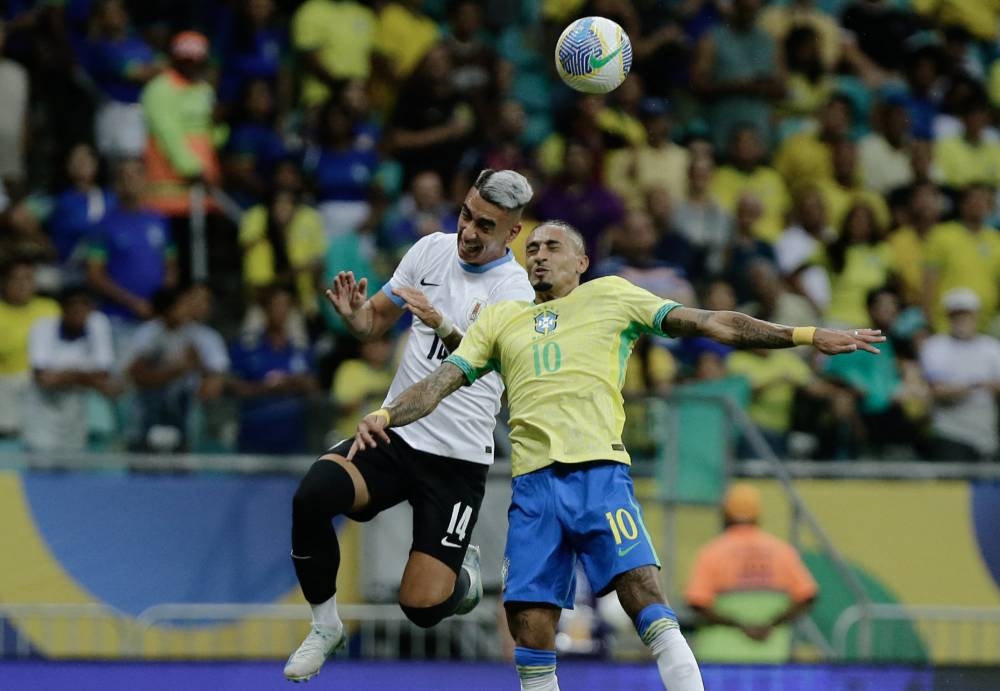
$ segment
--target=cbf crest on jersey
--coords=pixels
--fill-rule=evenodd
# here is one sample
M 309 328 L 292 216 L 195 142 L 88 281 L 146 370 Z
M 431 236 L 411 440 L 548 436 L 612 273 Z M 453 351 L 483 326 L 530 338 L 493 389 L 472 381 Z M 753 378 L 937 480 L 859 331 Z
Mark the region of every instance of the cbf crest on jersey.
M 534 327 L 536 332 L 545 335 L 556 330 L 557 326 L 557 321 L 558 315 L 555 313 L 547 310 L 535 316 Z

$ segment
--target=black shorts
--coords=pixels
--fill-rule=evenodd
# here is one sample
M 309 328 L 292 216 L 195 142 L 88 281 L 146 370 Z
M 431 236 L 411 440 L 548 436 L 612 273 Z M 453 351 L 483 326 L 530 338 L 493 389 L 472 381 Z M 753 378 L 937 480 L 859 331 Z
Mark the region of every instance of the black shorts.
M 381 512 L 404 501 L 412 506 L 413 534 L 411 550 L 429 554 L 446 564 L 458 574 L 482 503 L 489 466 L 482 464 L 435 455 L 414 449 L 392 431 L 388 431 L 392 444 L 381 442 L 376 448 L 359 451 L 352 460 L 366 482 L 370 498 L 367 507 L 348 517 L 361 522 L 369 521 Z M 348 438 L 327 451 L 346 457 L 354 440 Z

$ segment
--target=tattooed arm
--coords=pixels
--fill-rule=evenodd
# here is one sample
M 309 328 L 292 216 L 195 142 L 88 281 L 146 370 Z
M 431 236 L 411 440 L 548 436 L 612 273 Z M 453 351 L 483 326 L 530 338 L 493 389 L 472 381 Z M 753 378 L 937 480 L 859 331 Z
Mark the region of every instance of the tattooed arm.
M 757 319 L 742 313 L 731 311 L 715 311 L 678 307 L 669 312 L 664 318 L 661 327 L 664 332 L 675 337 L 703 336 L 739 348 L 783 348 L 797 345 L 793 340 L 793 327 L 773 323 Z M 878 350 L 871 344 L 885 341 L 880 331 L 871 329 L 841 330 L 816 328 L 812 336 L 812 345 L 822 352 L 829 354 L 846 353 L 861 349 L 877 354 Z
M 420 419 L 431 413 L 444 398 L 461 387 L 466 380 L 465 375 L 460 368 L 446 361 L 435 371 L 400 394 L 389 406 L 366 416 L 358 425 L 355 440 L 347 457 L 351 460 L 357 451 L 377 446 L 377 438 L 389 443 L 389 438 L 385 431 L 389 426 L 398 427 L 403 426 Z

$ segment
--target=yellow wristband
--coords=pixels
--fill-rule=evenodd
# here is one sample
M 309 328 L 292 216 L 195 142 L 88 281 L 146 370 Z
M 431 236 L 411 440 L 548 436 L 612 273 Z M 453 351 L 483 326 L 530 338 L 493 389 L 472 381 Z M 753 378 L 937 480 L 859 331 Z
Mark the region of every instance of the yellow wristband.
M 381 408 L 368 414 L 368 416 L 380 416 L 385 418 L 386 422 L 386 427 L 389 427 L 391 422 L 391 418 L 390 414 L 387 409 Z
M 814 335 L 816 331 L 816 327 L 794 327 L 792 333 L 793 344 L 797 346 L 804 345 L 812 345 L 814 340 Z

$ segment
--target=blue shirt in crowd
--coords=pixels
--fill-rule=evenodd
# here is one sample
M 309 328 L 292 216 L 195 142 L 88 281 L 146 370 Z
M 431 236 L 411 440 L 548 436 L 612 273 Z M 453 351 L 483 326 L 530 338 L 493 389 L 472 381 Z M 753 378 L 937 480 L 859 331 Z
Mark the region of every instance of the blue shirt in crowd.
M 367 199 L 372 179 L 378 165 L 377 155 L 374 149 L 353 149 L 345 151 L 337 151 L 325 149 L 312 159 L 312 172 L 318 201 L 363 201 Z
M 89 258 L 104 260 L 106 272 L 111 280 L 128 291 L 144 299 L 149 299 L 163 285 L 166 275 L 166 261 L 174 252 L 166 219 L 155 212 L 144 210 L 135 211 L 116 208 L 107 215 L 96 231 L 90 244 Z M 106 314 L 132 320 L 136 318 L 128 309 L 116 303 L 106 302 L 100 307 Z
M 300 395 L 277 395 L 243 399 L 239 415 L 238 451 L 242 453 L 294 453 L 307 451 L 307 439 L 305 421 L 305 397 Z M 254 333 L 245 335 L 231 347 L 230 357 L 232 373 L 245 381 L 260 382 L 276 374 L 303 375 L 313 371 L 311 352 L 288 341 L 284 347 L 276 349 L 263 334 Z
M 127 78 L 128 71 L 138 65 L 147 65 L 154 62 L 155 54 L 151 47 L 140 38 L 133 35 L 118 41 L 101 40 L 91 44 L 87 61 L 95 83 L 108 97 L 118 102 L 131 103 L 138 103 L 143 85 Z
M 243 86 L 248 82 L 255 79 L 261 79 L 275 86 L 283 58 L 290 48 L 287 32 L 280 27 L 267 27 L 257 31 L 241 45 L 239 40 L 234 36 L 227 36 L 222 39 L 223 46 L 220 51 L 222 70 L 219 87 L 219 99 L 223 102 L 231 102 L 237 99 Z
M 98 189 L 85 192 L 75 188 L 70 188 L 59 194 L 46 224 L 51 238 L 57 252 L 60 263 L 64 264 L 68 262 L 78 248 L 88 241 L 106 215 L 115 206 L 115 197 L 110 191 Z

